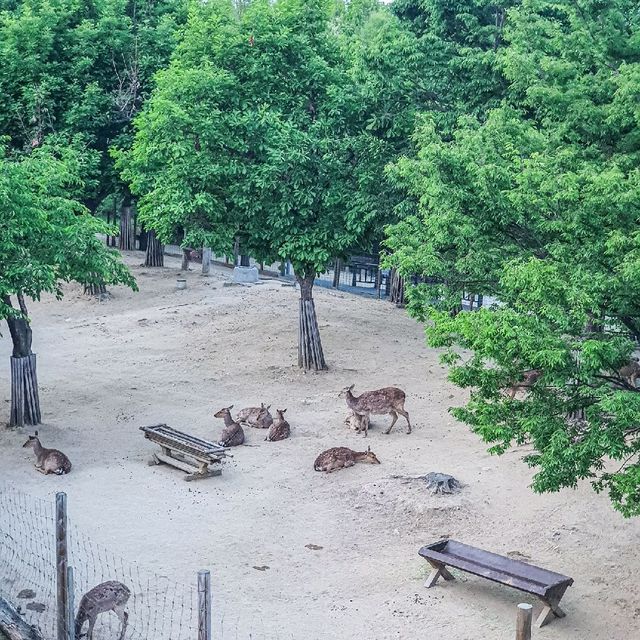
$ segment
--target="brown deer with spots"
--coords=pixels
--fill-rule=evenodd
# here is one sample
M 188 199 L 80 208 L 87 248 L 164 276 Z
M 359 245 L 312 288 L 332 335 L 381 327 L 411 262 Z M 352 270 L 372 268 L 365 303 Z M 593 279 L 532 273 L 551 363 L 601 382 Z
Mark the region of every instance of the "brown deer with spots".
M 223 419 L 225 426 L 221 435 L 219 442 L 220 445 L 226 447 L 238 446 L 243 444 L 245 440 L 245 435 L 241 424 L 233 420 L 230 411 L 233 407 L 233 405 L 226 408 L 223 408 L 214 414 L 214 417 Z
M 289 438 L 290 434 L 290 424 L 285 420 L 284 415 L 287 409 L 276 411 L 276 418 L 271 427 L 265 440 L 274 442 Z
M 82 636 L 82 629 L 86 621 L 88 622 L 87 640 L 93 640 L 93 631 L 98 615 L 114 611 L 121 623 L 121 628 L 118 640 L 123 640 L 127 629 L 128 617 L 126 606 L 131 594 L 127 586 L 117 581 L 108 581 L 98 585 L 85 593 L 80 602 L 75 620 L 75 639 L 79 640 Z
M 251 407 L 241 410 L 236 417 L 236 422 L 238 422 L 252 427 L 266 429 L 270 428 L 273 423 L 273 418 L 269 411 L 271 404 L 265 407 L 264 403 L 261 403 L 261 407 Z
M 363 462 L 373 464 L 380 464 L 379 460 L 373 452 L 371 452 L 370 447 L 364 452 L 357 452 L 345 447 L 335 447 L 325 451 L 318 456 L 314 463 L 314 470 L 329 473 L 341 469 L 353 466 L 358 462 Z
M 392 415 L 391 425 L 384 433 L 389 435 L 398 418 L 398 414 L 402 415 L 407 423 L 407 434 L 410 434 L 412 429 L 408 413 L 404 408 L 406 393 L 397 387 L 389 387 L 373 391 L 364 392 L 359 396 L 354 396 L 352 392 L 355 385 L 350 385 L 339 394 L 346 399 L 347 406 L 359 420 L 365 438 L 368 434 L 370 415 Z
M 40 472 L 46 475 L 51 474 L 61 475 L 68 474 L 71 470 L 72 466 L 68 457 L 60 451 L 55 449 L 48 449 L 43 447 L 38 437 L 38 432 L 36 431 L 34 436 L 29 436 L 27 441 L 24 443 L 23 448 L 33 448 L 36 458 L 35 468 Z

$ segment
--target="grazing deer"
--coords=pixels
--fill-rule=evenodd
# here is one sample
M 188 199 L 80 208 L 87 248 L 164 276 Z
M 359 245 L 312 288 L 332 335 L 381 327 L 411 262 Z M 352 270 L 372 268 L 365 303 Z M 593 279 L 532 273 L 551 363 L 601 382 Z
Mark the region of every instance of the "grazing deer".
M 224 419 L 225 427 L 221 435 L 219 443 L 222 446 L 227 447 L 238 446 L 243 444 L 245 440 L 245 435 L 242 427 L 240 423 L 234 421 L 230 412 L 234 405 L 229 406 L 231 407 L 223 408 L 214 414 L 214 417 Z
M 630 387 L 636 388 L 636 381 L 639 376 L 640 378 L 640 363 L 636 357 L 632 357 L 629 363 L 618 370 L 619 376 L 625 380 Z
M 270 441 L 278 441 L 286 439 L 290 436 L 290 424 L 285 420 L 284 415 L 287 409 L 276 411 L 276 418 L 271 427 L 265 440 Z
M 358 398 L 351 393 L 355 385 L 348 386 L 340 393 L 340 397 L 345 397 L 348 408 L 359 418 L 366 438 L 368 434 L 370 415 L 392 415 L 391 425 L 384 433 L 389 435 L 398 418 L 398 414 L 402 415 L 407 421 L 407 434 L 411 433 L 411 426 L 408 413 L 404 409 L 406 394 L 401 389 L 394 387 L 389 387 L 373 391 L 363 392 Z
M 92 640 L 94 628 L 98 615 L 112 611 L 116 614 L 121 623 L 121 628 L 119 640 L 124 640 L 128 621 L 128 614 L 125 608 L 131 594 L 128 587 L 117 581 L 107 581 L 96 586 L 87 592 L 81 599 L 75 621 L 75 639 L 79 640 L 82 636 L 82 631 L 85 621 L 88 621 L 87 640 Z
M 359 462 L 365 462 L 373 464 L 380 464 L 380 462 L 374 453 L 369 448 L 364 452 L 357 452 L 345 447 L 336 447 L 327 450 L 320 454 L 316 459 L 314 463 L 314 471 L 324 471 L 328 473 L 344 468 L 350 467 Z
M 236 417 L 236 422 L 238 422 L 256 428 L 268 429 L 273 423 L 273 418 L 269 411 L 271 404 L 265 407 L 264 403 L 261 403 L 261 407 L 252 407 L 241 410 Z
M 518 391 L 522 389 L 529 389 L 539 380 L 543 372 L 539 369 L 534 369 L 523 372 L 522 376 L 524 378 L 520 381 L 507 388 L 507 394 L 509 398 L 513 399 Z
M 37 459 L 35 465 L 36 469 L 45 475 L 50 474 L 62 475 L 70 473 L 72 466 L 70 460 L 65 454 L 58 450 L 43 448 L 38 437 L 38 431 L 36 431 L 34 436 L 29 436 L 27 441 L 24 443 L 23 448 L 32 447 Z

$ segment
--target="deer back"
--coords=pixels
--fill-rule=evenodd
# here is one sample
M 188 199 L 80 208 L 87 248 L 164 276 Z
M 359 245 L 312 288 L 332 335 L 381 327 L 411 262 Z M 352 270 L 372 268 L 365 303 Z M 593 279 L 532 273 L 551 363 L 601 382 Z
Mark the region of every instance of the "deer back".
M 386 413 L 391 409 L 396 409 L 399 405 L 402 409 L 406 396 L 405 392 L 398 388 L 391 387 L 381 389 L 372 391 L 364 392 L 355 399 L 355 404 L 351 407 L 358 412 L 379 413 Z

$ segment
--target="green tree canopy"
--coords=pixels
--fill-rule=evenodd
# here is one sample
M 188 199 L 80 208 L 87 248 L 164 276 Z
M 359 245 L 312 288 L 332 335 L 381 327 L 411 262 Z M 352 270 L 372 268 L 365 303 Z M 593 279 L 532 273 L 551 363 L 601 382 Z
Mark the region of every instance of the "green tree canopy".
M 419 157 L 398 162 L 392 170 L 393 177 L 419 201 L 419 213 L 391 228 L 388 243 L 394 254 L 391 260 L 407 274 L 419 273 L 431 281 L 411 291 L 411 313 L 428 321 L 427 334 L 431 345 L 447 347 L 453 381 L 472 390 L 469 404 L 453 411 L 498 451 L 530 441 L 536 450 L 525 459 L 536 471 L 533 486 L 537 491 L 554 491 L 589 478 L 597 490 L 607 489 L 615 507 L 627 515 L 640 514 L 640 392 L 622 371 L 640 338 L 640 313 L 638 283 L 640 236 L 640 119 L 640 16 L 635 2 L 622 0 L 566 2 L 527 0 L 507 14 L 508 42 L 500 60 L 509 86 L 508 99 L 484 121 L 469 117 L 460 118 L 452 138 L 431 118 L 418 132 Z M 464 291 L 497 297 L 498 304 L 475 313 L 457 313 Z M 513 399 L 501 392 L 532 369 L 543 372 L 524 399 Z

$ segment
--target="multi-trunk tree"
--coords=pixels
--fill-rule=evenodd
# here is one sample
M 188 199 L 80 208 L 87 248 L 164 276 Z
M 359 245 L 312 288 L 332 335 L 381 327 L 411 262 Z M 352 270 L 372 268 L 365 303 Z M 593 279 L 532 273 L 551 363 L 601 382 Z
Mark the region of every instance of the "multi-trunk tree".
M 3 148 L 0 154 L 0 318 L 6 321 L 13 344 L 11 363 L 11 397 L 10 426 L 38 424 L 41 419 L 35 355 L 32 351 L 32 330 L 26 299 L 37 300 L 46 292 L 62 297 L 62 283 L 73 280 L 86 284 L 104 283 L 113 284 L 121 283 L 135 288 L 134 281 L 116 253 L 106 248 L 96 234 L 108 232 L 108 227 L 88 211 L 73 195 L 82 190 L 81 169 L 86 159 L 70 148 L 50 149 L 45 146 L 20 159 L 8 158 Z
M 306 369 L 320 370 L 326 367 L 313 300 L 313 281 L 335 256 L 341 256 L 369 234 L 377 211 L 371 205 L 371 186 L 381 175 L 372 170 L 381 142 L 360 127 L 355 93 L 338 37 L 329 26 L 333 15 L 329 3 L 283 0 L 274 3 L 254 2 L 239 15 L 229 2 L 215 2 L 193 8 L 184 38 L 167 70 L 158 75 L 156 90 L 138 122 L 133 152 L 120 158 L 125 177 L 141 197 L 140 216 L 166 242 L 181 226 L 185 231 L 184 246 L 208 246 L 220 253 L 230 254 L 236 237 L 240 237 L 244 251 L 266 263 L 287 259 L 292 263 L 300 289 L 299 318 L 299 365 Z
M 395 252 L 391 261 L 407 275 L 419 273 L 432 281 L 410 290 L 410 311 L 428 322 L 427 335 L 431 345 L 445 347 L 453 381 L 472 390 L 469 403 L 453 412 L 499 452 L 528 441 L 534 448 L 525 461 L 536 470 L 532 486 L 538 491 L 556 491 L 588 478 L 596 490 L 607 490 L 615 507 L 627 516 L 640 514 L 640 400 L 629 360 L 640 339 L 640 152 L 638 99 L 640 95 L 640 16 L 635 2 L 620 0 L 567 3 L 527 0 L 506 15 L 506 46 L 499 61 L 509 86 L 507 100 L 485 118 L 461 118 L 451 136 L 434 116 L 418 133 L 419 156 L 396 163 L 391 175 L 419 201 L 419 211 L 391 229 L 388 245 Z M 497 304 L 474 313 L 459 313 L 461 296 L 467 291 L 496 297 Z M 515 393 L 504 390 L 523 381 L 527 385 Z

